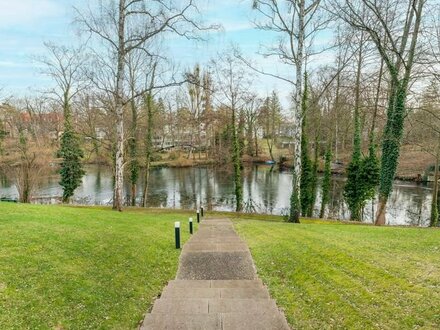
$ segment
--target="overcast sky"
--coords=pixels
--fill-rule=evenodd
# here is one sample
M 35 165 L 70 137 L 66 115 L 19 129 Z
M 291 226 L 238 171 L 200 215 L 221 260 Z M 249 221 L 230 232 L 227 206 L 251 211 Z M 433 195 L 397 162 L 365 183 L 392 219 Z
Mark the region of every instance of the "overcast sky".
M 73 6 L 81 8 L 88 0 L 0 0 L 0 86 L 6 89 L 7 93 L 17 95 L 31 94 L 36 90 L 41 89 L 51 83 L 48 79 L 39 73 L 38 65 L 32 60 L 32 56 L 44 54 L 43 42 L 50 41 L 65 45 L 73 44 L 77 40 L 75 27 L 72 23 L 74 16 Z M 197 63 L 206 63 L 218 53 L 233 43 L 239 46 L 246 57 L 257 62 L 267 70 L 274 72 L 285 69 L 280 66 L 275 58 L 265 59 L 257 54 L 261 44 L 267 45 L 274 41 L 275 36 L 269 33 L 256 30 L 251 22 L 256 13 L 251 8 L 251 0 L 203 0 L 200 9 L 203 19 L 208 23 L 220 23 L 223 27 L 222 31 L 211 34 L 208 42 L 198 43 L 180 38 L 173 38 L 167 45 L 171 55 L 183 68 L 188 68 Z M 291 87 L 282 82 L 275 79 L 264 76 L 255 78 L 254 86 L 261 96 L 270 94 L 272 90 L 278 90 L 283 104 L 287 106 L 289 93 Z

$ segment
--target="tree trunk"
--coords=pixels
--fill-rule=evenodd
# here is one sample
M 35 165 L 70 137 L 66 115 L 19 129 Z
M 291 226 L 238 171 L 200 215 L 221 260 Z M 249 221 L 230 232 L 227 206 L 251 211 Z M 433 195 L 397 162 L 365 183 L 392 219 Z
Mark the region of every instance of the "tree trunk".
M 301 138 L 302 116 L 302 111 L 301 107 L 303 90 L 302 88 L 303 78 L 303 59 L 305 32 L 304 28 L 305 10 L 305 0 L 300 0 L 300 10 L 298 20 L 298 36 L 297 40 L 298 44 L 297 48 L 296 69 L 296 82 L 295 105 L 294 119 L 293 136 L 294 147 L 293 164 L 292 194 L 290 201 L 290 211 L 289 222 L 298 223 L 300 222 L 299 218 L 300 214 L 300 193 L 301 171 Z
M 436 227 L 438 223 L 439 214 L 438 207 L 438 191 L 439 187 L 438 186 L 439 174 L 440 152 L 440 139 L 437 147 L 436 162 L 435 166 L 434 183 L 432 197 L 431 211 L 430 220 L 430 226 L 432 227 Z
M 270 139 L 269 137 L 266 139 L 269 152 L 270 156 L 272 161 L 274 161 L 273 150 L 273 143 L 272 136 Z
M 254 132 L 254 136 L 255 148 L 255 157 L 259 157 L 258 144 L 258 140 L 257 131 L 255 128 Z
M 116 85 L 115 105 L 116 109 L 116 140 L 115 179 L 114 192 L 113 209 L 115 210 L 122 211 L 123 201 L 123 184 L 124 180 L 123 176 L 124 168 L 124 120 L 123 116 L 124 112 L 123 105 L 123 85 L 125 62 L 125 0 L 120 0 L 119 3 L 118 37 L 118 58 L 117 62 Z
M 240 147 L 238 139 L 236 124 L 236 111 L 234 105 L 232 108 L 232 120 L 233 154 L 234 178 L 235 193 L 236 201 L 236 212 L 242 212 L 242 197 L 243 199 L 242 193 L 241 170 Z
M 147 207 L 148 196 L 149 174 L 151 162 L 152 150 L 152 141 L 153 119 L 153 97 L 150 91 L 146 97 L 147 119 L 147 128 L 145 144 L 145 166 L 144 183 L 142 199 L 142 206 Z
M 136 204 L 137 186 L 137 182 L 139 170 L 139 166 L 137 156 L 137 114 L 137 110 L 134 99 L 132 99 L 131 104 L 132 116 L 131 135 L 129 143 L 130 163 L 131 161 L 130 168 L 131 198 L 131 206 L 135 206 Z M 135 93 L 132 91 L 132 95 Z
M 379 201 L 376 216 L 375 225 L 385 225 L 386 223 L 386 210 L 387 198 L 381 197 L 380 196 Z

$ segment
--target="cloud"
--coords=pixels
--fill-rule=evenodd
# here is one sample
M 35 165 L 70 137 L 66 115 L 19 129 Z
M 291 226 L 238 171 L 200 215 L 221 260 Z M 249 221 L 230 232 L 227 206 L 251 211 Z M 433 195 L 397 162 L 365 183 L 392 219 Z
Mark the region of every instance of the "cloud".
M 0 29 L 21 26 L 19 27 L 35 24 L 44 19 L 62 14 L 63 10 L 59 3 L 53 0 L 22 0 L 18 1 L 4 0 L 0 0 Z

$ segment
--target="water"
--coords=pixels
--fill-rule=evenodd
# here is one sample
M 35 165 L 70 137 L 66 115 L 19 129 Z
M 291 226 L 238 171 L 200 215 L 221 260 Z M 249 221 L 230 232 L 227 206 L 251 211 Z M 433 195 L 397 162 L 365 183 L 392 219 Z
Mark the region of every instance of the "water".
M 200 168 L 155 168 L 151 170 L 150 178 L 149 201 L 149 207 L 193 209 L 202 202 L 208 210 L 234 211 L 234 189 L 232 173 L 227 170 L 208 167 Z M 284 215 L 288 213 L 292 176 L 288 171 L 280 172 L 275 167 L 267 166 L 255 166 L 243 169 L 244 212 Z M 420 184 L 410 182 L 396 181 L 392 195 L 389 201 L 387 217 L 387 223 L 391 225 L 409 225 L 428 226 L 429 218 L 432 189 L 430 185 Z M 81 187 L 78 188 L 73 199 L 75 204 L 100 205 L 112 204 L 112 173 L 108 167 L 89 166 Z M 339 219 L 349 219 L 349 212 L 342 196 L 344 183 L 344 177 L 334 176 L 332 180 L 332 189 L 330 203 L 325 217 Z M 46 203 L 55 203 L 62 194 L 57 175 L 45 177 L 34 195 L 35 202 Z M 0 197 L 17 197 L 17 192 L 15 188 L 4 176 L 0 181 Z M 364 222 L 372 222 L 372 215 L 376 210 L 376 201 L 366 206 L 364 212 Z M 321 191 L 319 186 L 315 215 L 319 213 Z M 130 190 L 127 183 L 126 192 Z

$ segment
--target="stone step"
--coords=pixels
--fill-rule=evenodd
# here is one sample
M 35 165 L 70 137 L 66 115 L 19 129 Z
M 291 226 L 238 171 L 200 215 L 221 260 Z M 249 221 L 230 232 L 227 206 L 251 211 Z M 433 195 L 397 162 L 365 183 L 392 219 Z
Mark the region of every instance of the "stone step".
M 186 252 L 184 248 L 181 256 L 179 270 L 177 275 L 177 279 L 206 280 L 251 280 L 256 278 L 256 274 L 250 253 L 249 251 L 201 252 Z
M 288 330 L 290 329 L 284 317 L 279 313 L 244 314 L 242 313 L 215 314 L 159 314 L 148 314 L 140 328 L 142 330 L 218 330 Z
M 252 299 L 223 298 L 219 299 L 197 298 L 189 298 L 185 299 L 179 298 L 159 298 L 154 304 L 151 314 L 161 313 L 170 314 L 207 314 L 230 313 L 238 313 L 253 314 L 279 312 L 274 300 L 272 299 L 260 299 L 256 298 Z
M 254 298 L 261 299 L 269 299 L 269 294 L 266 288 L 262 287 L 234 288 L 179 288 L 167 286 L 162 293 L 161 298 L 207 298 L 212 299 L 216 298 L 225 299 L 235 298 L 244 299 L 250 299 Z
M 217 243 L 213 243 L 194 242 L 185 244 L 184 248 L 185 252 L 217 252 L 240 251 L 248 251 L 248 247 L 244 242 L 224 243 L 225 242 Z
M 194 238 L 187 242 L 187 244 L 201 243 L 205 244 L 216 243 L 244 243 L 244 241 L 238 237 L 229 237 L 219 238 L 216 234 L 215 236 L 207 235 L 201 235 Z
M 280 313 L 276 305 L 275 300 L 271 299 L 241 299 L 235 298 L 229 299 L 224 298 L 220 299 L 209 299 L 209 313 L 241 313 L 248 314 L 273 313 Z
M 252 280 L 212 280 L 211 283 L 211 287 L 216 288 L 249 288 L 260 287 L 264 287 L 263 283 L 261 279 L 256 279 Z
M 209 287 L 216 288 L 249 288 L 264 287 L 263 283 L 260 278 L 253 280 L 173 280 L 169 281 L 168 285 L 169 287 L 190 288 L 211 288 Z
M 170 299 L 162 298 L 155 301 L 152 309 L 151 314 L 161 313 L 170 314 L 209 314 L 209 299 L 203 298 L 197 298 L 179 299 Z
M 221 314 L 222 329 L 225 330 L 289 330 L 290 328 L 284 316 L 279 312 L 264 312 L 256 314 L 240 313 L 235 313 Z
M 266 312 L 256 314 L 248 313 L 192 314 L 164 314 L 160 313 L 147 315 L 140 329 L 145 330 L 204 330 L 208 329 L 211 330 L 288 330 L 290 329 L 285 319 L 281 313 Z
M 169 287 L 184 288 L 210 288 L 211 286 L 211 280 L 185 280 L 181 279 L 183 280 L 170 280 L 168 284 Z
M 221 314 L 163 314 L 159 313 L 157 314 L 148 314 L 140 328 L 142 330 L 208 330 L 222 330 L 221 321 Z

